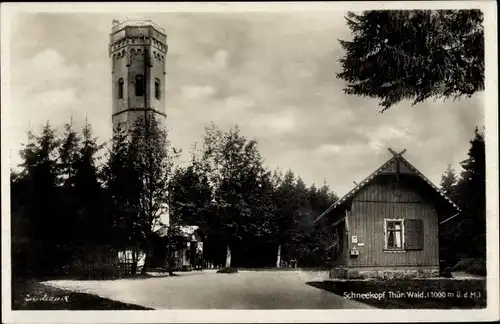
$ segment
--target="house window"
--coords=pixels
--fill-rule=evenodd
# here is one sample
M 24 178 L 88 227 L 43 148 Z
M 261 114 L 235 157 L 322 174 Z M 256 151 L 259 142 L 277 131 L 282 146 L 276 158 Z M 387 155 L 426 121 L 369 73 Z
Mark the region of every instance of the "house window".
M 155 96 L 157 100 L 160 100 L 161 96 L 160 85 L 160 81 L 161 80 L 157 79 L 155 81 Z
M 133 262 L 132 255 L 132 251 L 128 250 L 126 251 L 120 251 L 118 252 L 118 256 L 119 262 L 124 263 L 131 263 Z
M 123 97 L 124 86 L 124 82 L 122 78 L 121 77 L 118 81 L 118 99 L 122 99 Z
M 403 250 L 404 244 L 404 223 L 402 219 L 385 219 L 385 250 Z
M 142 75 L 136 75 L 135 80 L 135 95 L 138 96 L 143 96 L 144 94 L 144 79 Z

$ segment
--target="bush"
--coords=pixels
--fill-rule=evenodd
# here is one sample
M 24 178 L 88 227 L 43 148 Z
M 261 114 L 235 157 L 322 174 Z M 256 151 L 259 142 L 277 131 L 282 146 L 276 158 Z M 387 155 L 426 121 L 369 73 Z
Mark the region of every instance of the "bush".
M 217 271 L 217 273 L 238 273 L 238 270 L 235 268 L 228 267 L 230 268 L 224 267 L 226 268 L 222 268 Z
M 440 275 L 441 277 L 448 278 L 452 278 L 451 268 L 449 267 L 447 267 L 442 270 L 441 269 Z
M 452 269 L 453 272 L 458 272 L 460 271 L 465 272 L 471 274 L 485 276 L 486 274 L 486 262 L 484 259 L 474 258 L 470 258 L 468 259 L 464 259 L 457 263 Z
M 101 247 L 93 248 L 89 247 L 89 248 L 74 252 L 73 258 L 73 262 L 63 267 L 64 274 L 69 277 L 84 280 L 99 280 L 114 279 L 119 277 L 119 272 L 116 255 L 116 252 L 108 247 Z
M 188 272 L 192 270 L 191 265 L 183 265 L 180 270 L 180 271 L 184 272 Z

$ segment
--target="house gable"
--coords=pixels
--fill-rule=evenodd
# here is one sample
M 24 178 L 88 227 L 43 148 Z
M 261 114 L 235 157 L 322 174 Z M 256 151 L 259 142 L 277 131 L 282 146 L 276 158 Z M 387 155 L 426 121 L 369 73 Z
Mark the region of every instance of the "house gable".
M 400 153 L 396 153 L 391 149 L 389 149 L 394 156 L 377 169 L 361 182 L 356 185 L 353 189 L 323 212 L 315 221 L 315 223 L 321 219 L 339 206 L 344 205 L 347 201 L 352 200 L 355 195 L 361 190 L 370 184 L 381 175 L 385 175 L 390 174 L 400 176 L 404 175 L 415 176 L 429 188 L 433 191 L 434 195 L 437 195 L 441 201 L 443 201 L 459 212 L 460 208 L 437 187 L 403 157 L 401 156 L 406 150 Z
M 401 174 L 398 179 L 396 174 L 392 174 L 382 173 L 376 177 L 353 195 L 351 201 L 380 202 L 398 203 L 409 202 L 422 203 L 427 202 L 426 196 L 420 191 L 415 189 L 414 184 L 415 180 L 422 182 L 416 175 Z

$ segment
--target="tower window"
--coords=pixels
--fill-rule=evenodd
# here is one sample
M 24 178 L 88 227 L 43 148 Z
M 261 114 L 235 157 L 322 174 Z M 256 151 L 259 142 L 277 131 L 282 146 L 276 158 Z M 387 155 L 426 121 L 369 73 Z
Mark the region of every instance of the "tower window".
M 155 79 L 155 96 L 157 100 L 160 100 L 161 96 L 160 81 L 159 79 Z
M 123 97 L 124 85 L 124 81 L 121 77 L 118 81 L 118 99 L 122 99 Z
M 135 95 L 138 96 L 143 96 L 144 94 L 144 79 L 142 75 L 136 75 L 135 80 Z

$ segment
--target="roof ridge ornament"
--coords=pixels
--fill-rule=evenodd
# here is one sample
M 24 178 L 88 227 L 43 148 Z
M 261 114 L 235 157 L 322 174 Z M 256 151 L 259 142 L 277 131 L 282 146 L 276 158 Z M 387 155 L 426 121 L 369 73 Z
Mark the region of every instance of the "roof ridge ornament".
M 408 150 L 404 149 L 400 152 L 398 153 L 390 147 L 388 147 L 388 149 L 394 156 L 395 157 L 401 157 L 405 152 L 406 154 L 406 151 Z

